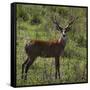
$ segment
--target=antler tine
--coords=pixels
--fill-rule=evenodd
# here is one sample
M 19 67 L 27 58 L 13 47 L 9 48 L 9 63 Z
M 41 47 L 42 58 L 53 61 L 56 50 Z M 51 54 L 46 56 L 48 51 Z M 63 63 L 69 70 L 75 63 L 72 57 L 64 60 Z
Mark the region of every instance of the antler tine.
M 56 15 L 55 16 L 55 22 L 57 22 Z
M 56 24 L 56 19 L 52 16 L 50 17 L 54 24 Z
M 54 21 L 54 22 L 56 25 L 57 30 L 60 30 L 58 31 L 62 30 L 62 28 L 57 21 L 56 15 L 55 14 Z
M 53 17 L 52 15 L 51 19 L 56 26 L 56 29 L 59 31 L 63 30 L 62 29 L 62 28 L 57 21 L 56 15 Z
M 77 19 L 79 18 L 77 17 L 73 17 L 73 18 L 66 27 L 66 28 L 70 26 L 72 23 L 73 25 L 73 22 Z

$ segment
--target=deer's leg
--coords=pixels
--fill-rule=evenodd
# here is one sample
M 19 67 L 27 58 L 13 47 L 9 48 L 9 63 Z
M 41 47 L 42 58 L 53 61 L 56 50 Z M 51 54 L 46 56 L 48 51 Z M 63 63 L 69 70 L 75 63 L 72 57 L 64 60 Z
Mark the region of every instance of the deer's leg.
M 57 79 L 57 59 L 55 57 L 55 79 Z
M 56 68 L 55 75 L 55 79 L 57 79 L 57 70 Z
M 55 76 L 56 80 L 58 75 L 60 79 L 60 75 L 59 66 L 60 68 L 59 61 L 59 57 L 55 57 L 55 71 L 56 69 L 55 74 Z
M 24 78 L 26 81 L 27 77 L 27 73 L 29 68 L 33 63 L 35 59 L 36 58 L 29 58 L 28 62 L 26 63 L 25 72 L 25 78 Z
M 60 80 L 60 65 L 59 58 L 58 56 L 57 61 L 58 65 L 57 66 L 58 76 Z
M 26 60 L 22 65 L 22 74 L 21 78 L 23 79 L 23 76 L 25 65 L 28 61 L 28 57 Z

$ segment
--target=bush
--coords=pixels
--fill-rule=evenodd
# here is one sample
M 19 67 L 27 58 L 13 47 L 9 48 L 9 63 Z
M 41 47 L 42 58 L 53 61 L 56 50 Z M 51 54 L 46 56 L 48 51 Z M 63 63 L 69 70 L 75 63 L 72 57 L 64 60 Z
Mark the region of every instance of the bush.
M 41 23 L 41 21 L 38 17 L 34 17 L 33 19 L 32 17 L 31 24 L 32 25 L 37 25 Z

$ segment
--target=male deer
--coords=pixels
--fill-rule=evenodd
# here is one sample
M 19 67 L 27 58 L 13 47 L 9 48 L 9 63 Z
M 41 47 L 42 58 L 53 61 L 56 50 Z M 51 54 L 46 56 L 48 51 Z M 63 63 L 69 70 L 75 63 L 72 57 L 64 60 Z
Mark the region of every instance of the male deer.
M 47 58 L 51 57 L 54 57 L 55 59 L 55 78 L 57 79 L 58 76 L 60 79 L 60 72 L 59 68 L 60 66 L 59 61 L 59 57 L 62 56 L 62 55 L 64 51 L 64 47 L 65 49 L 67 39 L 66 32 L 68 32 L 70 29 L 69 28 L 73 22 L 74 22 L 75 18 L 70 21 L 68 25 L 64 28 L 61 27 L 58 23 L 56 19 L 56 17 L 54 21 L 53 19 L 53 23 L 56 25 L 56 29 L 61 32 L 60 38 L 58 40 L 54 41 L 47 41 L 35 40 L 31 40 L 29 44 L 28 42 L 25 47 L 25 49 L 27 56 L 28 56 L 26 61 L 22 64 L 22 79 L 24 78 L 26 81 L 27 77 L 27 73 L 29 68 L 33 63 L 37 57 L 45 57 L 43 58 L 49 57 Z

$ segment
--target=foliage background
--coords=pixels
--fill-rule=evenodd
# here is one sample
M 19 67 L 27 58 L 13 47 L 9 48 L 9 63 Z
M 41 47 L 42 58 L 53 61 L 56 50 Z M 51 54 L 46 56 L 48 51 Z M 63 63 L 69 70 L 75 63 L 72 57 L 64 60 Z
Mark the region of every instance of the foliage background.
M 87 17 L 86 16 L 87 10 L 84 6 L 83 8 L 79 7 L 73 7 L 57 6 L 53 6 L 35 5 L 31 5 L 17 4 L 17 17 L 16 15 L 17 21 L 17 59 L 16 63 L 17 75 L 17 81 L 16 79 L 17 86 L 26 85 L 37 85 L 46 84 L 65 83 L 70 83 L 83 82 L 87 82 L 87 35 L 86 37 L 87 31 L 86 25 L 87 21 Z M 54 58 L 42 58 L 38 57 L 36 61 L 34 63 L 30 68 L 28 73 L 28 77 L 27 81 L 22 80 L 21 78 L 21 74 L 22 62 L 23 64 L 27 57 L 27 56 L 24 49 L 26 42 L 32 39 L 44 40 L 48 41 L 53 40 L 55 40 L 59 38 L 59 32 L 54 29 L 56 29 L 50 17 L 57 15 L 57 19 L 59 23 L 63 27 L 65 27 L 69 21 L 70 18 L 74 16 L 75 17 L 79 17 L 72 26 L 70 32 L 68 32 L 68 41 L 66 46 L 65 49 L 64 57 L 62 58 L 60 58 L 60 68 L 61 78 L 56 80 L 55 81 L 54 75 L 55 71 L 54 64 Z

